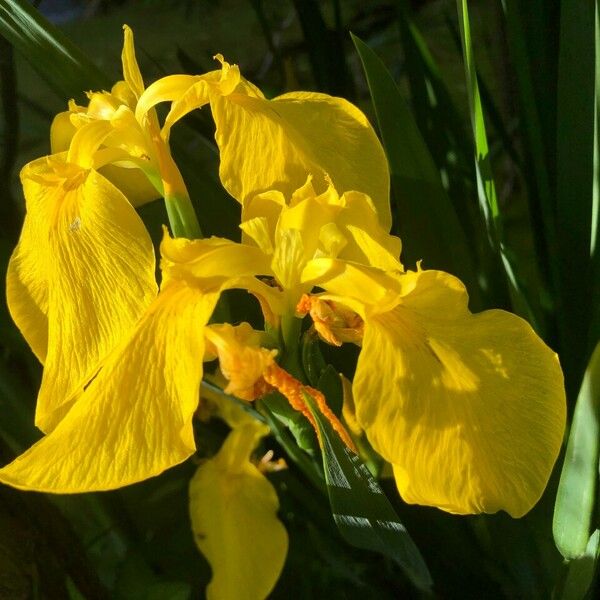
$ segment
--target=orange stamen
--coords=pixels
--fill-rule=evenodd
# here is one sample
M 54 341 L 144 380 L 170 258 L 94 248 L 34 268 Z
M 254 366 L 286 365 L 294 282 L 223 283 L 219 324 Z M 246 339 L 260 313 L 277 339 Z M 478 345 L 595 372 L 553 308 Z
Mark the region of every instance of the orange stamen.
M 327 404 L 325 397 L 320 391 L 307 385 L 304 390 L 312 396 L 317 403 L 317 405 L 321 412 L 328 420 L 334 429 L 338 434 L 344 443 L 357 454 L 357 450 L 350 436 L 340 421 Z
M 302 296 L 296 307 L 296 313 L 300 316 L 304 316 L 310 312 L 312 305 L 312 297 L 306 293 L 302 295 Z
M 324 395 L 319 391 L 303 384 L 275 363 L 267 367 L 263 374 L 264 381 L 284 395 L 292 407 L 303 414 L 311 424 L 315 430 L 321 446 L 322 442 L 319 429 L 313 416 L 306 404 L 303 397 L 303 393 L 309 394 L 315 401 L 320 411 L 327 419 L 343 441 L 351 450 L 356 451 L 353 441 L 341 423 L 336 416 L 327 405 Z
M 334 346 L 341 346 L 345 341 L 361 345 L 364 331 L 364 323 L 361 317 L 353 311 L 331 300 L 323 300 L 318 296 L 311 296 L 304 293 L 296 307 L 296 314 L 301 317 L 310 314 L 315 329 L 323 341 Z

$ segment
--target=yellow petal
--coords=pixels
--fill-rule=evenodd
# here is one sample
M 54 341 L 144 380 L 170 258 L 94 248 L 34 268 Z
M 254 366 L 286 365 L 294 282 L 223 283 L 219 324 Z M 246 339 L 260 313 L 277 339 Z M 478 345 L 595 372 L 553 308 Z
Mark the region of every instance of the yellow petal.
M 363 254 L 365 258 L 359 262 L 390 272 L 403 272 L 403 267 L 399 260 L 399 254 L 392 253 L 377 240 L 368 233 L 364 228 L 351 225 L 347 225 L 347 229 L 351 233 L 356 244 Z M 348 259 L 346 255 L 342 253 L 341 257 Z
M 108 358 L 103 368 L 55 429 L 13 462 L 0 470 L 0 481 L 21 489 L 60 493 L 67 493 L 113 489 L 151 477 L 184 460 L 194 452 L 192 417 L 198 403 L 204 345 L 203 326 L 207 323 L 219 294 L 205 294 L 182 283 L 176 283 L 163 290 L 131 334 Z
M 364 339 L 354 382 L 354 395 L 357 419 L 375 449 L 393 465 L 399 491 L 406 502 L 437 506 L 451 512 L 463 514 L 505 510 L 514 517 L 521 516 L 531 509 L 543 492 L 562 443 L 565 421 L 565 399 L 562 374 L 557 357 L 536 335 L 526 322 L 512 314 L 494 310 L 473 315 L 468 311 L 466 290 L 456 278 L 442 272 L 424 271 L 405 275 L 407 293 L 394 310 L 366 319 Z
M 17 323 L 38 355 L 42 357 L 44 329 L 32 334 L 33 327 L 43 325 L 44 295 L 47 289 L 48 349 L 36 413 L 36 425 L 44 431 L 52 430 L 68 409 L 73 400 L 97 369 L 100 362 L 128 333 L 156 295 L 155 262 L 151 240 L 142 222 L 124 196 L 104 178 L 93 170 L 70 173 L 75 180 L 63 179 L 42 159 L 29 164 L 23 171 L 22 178 L 27 202 L 28 218 L 22 239 L 12 260 L 8 283 L 9 305 Z M 30 237 L 37 236 L 35 244 Z
M 221 70 L 212 71 L 200 76 L 182 75 L 173 75 L 162 78 L 150 85 L 141 97 L 136 108 L 136 118 L 140 121 L 147 112 L 159 103 L 168 101 L 172 103 L 171 108 L 165 120 L 162 132 L 164 137 L 168 138 L 171 127 L 180 119 L 193 110 L 198 109 L 210 102 L 211 95 L 221 96 L 230 94 L 239 84 L 245 92 L 255 95 L 256 89 L 245 81 L 240 82 L 239 68 L 223 61 Z
M 144 85 L 143 80 L 136 58 L 135 53 L 133 33 L 129 26 L 123 25 L 124 35 L 124 43 L 122 53 L 122 65 L 124 79 L 138 99 L 144 91 Z
M 282 229 L 277 232 L 277 237 L 274 252 L 272 259 L 272 269 L 283 289 L 289 291 L 293 294 L 295 289 L 300 283 L 300 276 L 304 265 L 306 261 L 306 253 L 303 238 L 300 231 L 296 229 Z M 294 307 L 300 296 L 293 303 Z
M 142 122 L 144 116 L 154 107 L 158 104 L 167 101 L 174 102 L 180 99 L 199 79 L 197 76 L 189 75 L 170 75 L 162 78 L 151 84 L 144 92 L 140 98 L 136 106 L 135 116 L 138 121 Z
M 221 155 L 220 174 L 224 187 L 243 205 L 257 194 L 271 190 L 279 190 L 288 198 L 312 176 L 315 186 L 325 189 L 330 182 L 341 192 L 357 190 L 371 196 L 382 224 L 388 231 L 391 224 L 389 200 L 389 171 L 383 148 L 365 115 L 355 106 L 343 99 L 322 94 L 302 92 L 289 93 L 268 101 L 258 89 L 240 76 L 236 65 L 229 65 L 219 56 L 223 69 L 199 76 L 170 76 L 155 82 L 143 93 L 136 110 L 136 118 L 141 119 L 146 112 L 160 102 L 169 101 L 173 104 L 163 127 L 163 134 L 167 139 L 171 126 L 186 114 L 209 103 L 216 126 L 216 139 Z
M 348 260 L 361 262 L 385 269 L 389 266 L 391 270 L 402 270 L 402 265 L 398 267 L 401 250 L 401 242 L 399 238 L 391 235 L 380 223 L 371 199 L 365 194 L 353 191 L 344 194 L 343 199 L 345 210 L 340 214 L 339 221 L 340 226 L 345 226 L 352 233 L 358 248 L 353 244 L 348 245 L 341 257 Z M 382 251 L 388 255 L 381 258 Z M 373 243 L 378 250 L 371 249 Z M 361 238 L 357 237 L 357 233 L 362 233 Z
M 243 234 L 243 243 L 248 243 L 249 239 L 253 240 L 263 253 L 270 255 L 274 253 L 275 249 L 273 245 L 273 238 L 267 218 L 260 216 L 244 221 L 240 224 Z
M 144 173 L 138 169 L 121 167 L 116 165 L 108 164 L 101 168 L 99 172 L 122 192 L 130 203 L 135 207 L 141 206 L 151 201 L 158 199 L 160 195 Z
M 264 307 L 268 307 L 276 315 L 282 314 L 286 308 L 284 293 L 254 276 L 259 275 L 272 276 L 269 257 L 257 247 L 233 242 L 227 239 L 214 237 L 208 239 L 192 240 L 181 238 L 171 238 L 165 228 L 165 235 L 161 244 L 161 267 L 163 275 L 163 285 L 172 279 L 177 279 L 194 281 L 206 290 L 243 289 L 255 295 Z
M 261 347 L 261 332 L 256 331 L 247 323 L 243 323 L 235 327 L 227 324 L 212 325 L 206 328 L 205 335 L 208 342 L 208 351 L 219 357 L 219 365 L 222 373 L 229 383 L 224 391 L 245 400 L 252 400 L 256 399 L 255 385 L 260 380 L 265 369 L 274 362 L 275 350 L 269 350 Z
M 7 304 L 12 318 L 39 361 L 45 363 L 48 344 L 48 276 L 52 261 L 49 248 L 47 224 L 44 219 L 45 215 L 39 211 L 33 211 L 26 214 L 19 241 L 10 259 L 8 266 L 6 284 Z
M 307 176 L 313 174 L 315 186 L 325 188 L 327 175 L 339 193 L 351 190 L 358 190 L 367 194 L 372 198 L 383 226 L 388 229 L 391 223 L 389 200 L 389 175 L 387 163 L 382 147 L 366 117 L 360 110 L 345 100 L 321 94 L 302 92 L 286 94 L 271 101 L 243 94 L 237 90 L 231 95 L 211 98 L 211 108 L 217 128 L 216 139 L 221 155 L 220 175 L 224 186 L 235 198 L 244 203 L 255 194 L 272 189 L 280 190 L 287 198 L 305 183 Z
M 70 120 L 71 113 L 70 111 L 66 111 L 57 114 L 54 118 L 51 125 L 50 133 L 51 153 L 54 154 L 69 150 L 71 140 L 77 130 Z
M 192 240 L 181 238 L 171 238 L 166 231 L 161 246 L 163 281 L 167 281 L 172 278 L 184 278 L 192 277 L 198 280 L 202 280 L 205 290 L 210 288 L 209 280 L 213 280 L 213 285 L 220 288 L 226 279 L 229 287 L 239 287 L 236 282 L 243 282 L 255 275 L 261 275 L 269 274 L 270 270 L 269 260 L 257 247 L 236 243 L 224 238 L 213 237 L 208 239 Z
M 214 575 L 206 590 L 207 600 L 260 600 L 266 598 L 272 590 L 283 568 L 288 546 L 288 537 L 285 529 L 277 517 L 279 504 L 276 492 L 267 478 L 248 460 L 260 437 L 268 432 L 268 428 L 254 422 L 236 428 L 231 432 L 217 455 L 200 466 L 190 483 L 190 516 L 197 546 L 210 563 Z
M 344 304 L 364 318 L 372 312 L 383 312 L 398 304 L 398 299 L 403 289 L 398 278 L 367 266 L 338 259 L 326 258 L 315 258 L 308 262 L 302 271 L 301 278 L 302 282 L 323 288 L 332 293 L 326 295 L 323 299 L 331 299 Z
M 113 137 L 118 136 L 118 146 L 122 147 L 121 154 L 123 159 L 128 157 L 128 153 L 136 157 L 140 157 L 136 165 L 149 171 L 154 168 L 153 164 L 148 158 L 149 147 L 142 130 L 135 120 L 132 113 L 129 109 L 117 111 L 116 102 L 109 94 L 103 93 L 93 94 L 89 110 L 94 109 L 94 101 L 110 103 L 110 109 L 105 115 L 95 114 L 93 117 L 106 119 L 100 127 L 102 131 L 101 143 L 109 136 Z M 128 168 L 111 164 L 103 164 L 100 172 L 112 183 L 123 192 L 133 206 L 140 206 L 161 196 L 139 168 Z M 61 112 L 54 118 L 51 128 L 51 146 L 53 154 L 67 151 L 75 134 L 78 130 L 71 122 L 71 112 Z M 93 164 L 97 168 L 98 156 L 108 151 L 101 150 L 91 154 Z M 117 127 L 119 128 L 118 133 L 112 130 Z M 130 117 L 126 124 L 124 117 Z M 87 127 L 88 122 L 79 128 Z M 106 162 L 113 162 L 113 158 Z M 87 148 L 84 152 L 90 152 Z

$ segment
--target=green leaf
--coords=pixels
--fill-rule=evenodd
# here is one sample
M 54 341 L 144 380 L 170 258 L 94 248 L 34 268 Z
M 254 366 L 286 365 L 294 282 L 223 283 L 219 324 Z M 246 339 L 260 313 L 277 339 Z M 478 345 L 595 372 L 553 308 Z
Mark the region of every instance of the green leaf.
M 381 60 L 365 43 L 353 35 L 353 41 L 362 63 L 369 87 L 390 169 L 396 202 L 395 217 L 399 234 L 404 243 L 403 252 L 404 261 L 411 267 L 418 260 L 423 259 L 426 268 L 437 268 L 446 270 L 460 277 L 474 293 L 478 289 L 465 234 L 444 188 L 438 171 L 413 117 L 390 74 Z
M 324 19 L 320 5 L 316 0 L 292 0 L 302 30 L 310 63 L 318 89 L 334 95 L 340 95 L 351 99 L 354 94 L 354 87 L 352 78 L 349 70 L 343 45 L 343 38 L 340 34 L 341 30 L 335 31 L 330 31 Z M 338 28 L 340 24 L 338 19 Z
M 575 558 L 584 554 L 590 533 L 598 484 L 598 464 L 600 444 L 600 342 L 596 348 L 589 363 L 577 401 L 574 414 L 556 500 L 553 523 L 553 532 L 556 545 L 563 556 L 568 559 Z
M 593 281 L 592 265 L 590 256 L 592 248 L 592 219 L 594 198 L 598 193 L 597 122 L 599 42 L 597 3 L 591 1 L 563 0 L 561 7 L 560 47 L 558 81 L 557 127 L 557 199 L 556 212 L 558 229 L 559 287 L 559 324 L 563 349 L 562 358 L 569 393 L 575 392 L 579 386 L 590 348 L 587 343 L 591 318 L 592 303 L 584 299 L 591 299 Z
M 317 387 L 320 379 L 327 366 L 320 348 L 318 335 L 314 328 L 310 328 L 302 335 L 302 364 L 304 372 L 311 386 Z
M 594 346 L 600 339 L 600 177 L 599 173 L 600 167 L 600 136 L 598 120 L 600 105 L 600 28 L 598 4 L 596 4 L 596 24 L 595 33 L 596 41 L 595 48 L 596 52 L 595 69 L 595 113 L 594 146 L 594 166 L 593 195 L 590 218 L 590 255 L 591 263 L 590 267 L 591 281 L 591 301 L 592 309 L 588 340 L 589 350 L 593 350 Z
M 317 447 L 314 430 L 306 418 L 300 413 L 291 407 L 285 397 L 278 393 L 273 393 L 262 399 L 262 404 L 267 407 L 273 417 L 277 419 L 289 429 L 299 447 L 303 450 L 314 453 Z
M 61 32 L 25 0 L 4 0 L 0 5 L 0 33 L 29 61 L 32 66 L 58 95 L 64 98 L 82 98 L 85 90 L 94 89 L 110 89 L 111 83 L 105 74 Z
M 334 519 L 341 534 L 347 542 L 354 546 L 382 553 L 397 562 L 414 585 L 424 591 L 430 590 L 433 584 L 429 571 L 419 551 L 377 482 L 358 456 L 343 444 L 338 435 L 317 408 L 311 396 L 305 393 L 304 399 L 314 417 L 318 427 L 323 447 L 322 455 L 328 494 Z
M 486 84 L 478 69 L 476 73 L 482 106 L 492 125 L 506 154 L 510 157 L 517 169 L 522 173 L 523 166 L 522 161 L 514 144 L 503 117 L 497 105 L 494 96 Z M 446 24 L 460 53 L 462 46 L 460 33 L 455 23 L 446 14 Z
M 457 0 L 458 16 L 462 47 L 470 115 L 472 129 L 475 146 L 475 165 L 477 181 L 477 188 L 480 208 L 486 224 L 489 242 L 500 258 L 504 269 L 505 275 L 513 296 L 516 300 L 515 304 L 525 312 L 528 319 L 536 329 L 540 329 L 542 323 L 532 309 L 526 293 L 516 274 L 512 254 L 504 244 L 502 220 L 499 208 L 495 184 L 492 170 L 483 111 L 478 82 L 471 39 L 467 0 Z
M 561 600 L 580 600 L 586 597 L 594 580 L 597 569 L 600 556 L 600 530 L 596 529 L 592 536 L 590 537 L 583 555 L 569 563 L 569 568 L 562 592 L 560 596 Z
M 439 68 L 424 38 L 411 17 L 408 0 L 399 0 L 397 11 L 400 36 L 404 53 L 404 68 L 410 87 L 413 110 L 420 130 L 438 166 L 450 167 L 448 160 L 449 153 L 462 162 L 464 167 L 471 164 L 472 148 L 471 140 L 465 135 L 466 129 L 463 120 L 457 109 L 443 78 Z
M 487 137 L 472 47 L 467 0 L 457 0 L 458 12 L 467 88 L 469 103 L 471 124 L 475 143 L 477 180 L 480 206 L 488 228 L 488 233 L 493 245 L 498 234 L 497 230 L 500 225 L 500 216 L 494 180 L 491 167 Z
M 555 199 L 553 191 L 556 156 L 555 151 L 556 129 L 556 79 L 558 36 L 558 2 L 549 3 L 544 0 L 505 0 L 504 5 L 507 36 L 511 62 L 515 72 L 516 87 L 519 98 L 519 108 L 520 129 L 526 162 L 523 172 L 528 188 L 527 196 L 531 218 L 533 223 L 532 231 L 541 268 L 546 282 L 551 283 L 556 260 L 556 244 Z

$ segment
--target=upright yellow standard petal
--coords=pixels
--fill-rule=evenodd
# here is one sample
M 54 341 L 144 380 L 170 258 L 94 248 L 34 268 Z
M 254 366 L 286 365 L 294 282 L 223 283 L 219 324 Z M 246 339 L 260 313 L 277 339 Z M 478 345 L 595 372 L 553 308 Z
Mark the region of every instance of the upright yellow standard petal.
M 267 427 L 255 422 L 248 422 L 237 427 L 231 432 L 217 455 L 200 466 L 190 484 L 190 513 L 196 544 L 212 566 L 213 576 L 206 593 L 207 600 L 263 600 L 271 592 L 283 568 L 288 546 L 287 532 L 277 517 L 279 504 L 276 492 L 268 480 L 249 459 L 259 439 L 269 431 Z
M 36 353 L 46 363 L 37 403 L 36 424 L 44 431 L 51 431 L 70 407 L 75 396 L 81 392 L 104 358 L 132 329 L 135 323 L 156 295 L 155 262 L 151 240 L 141 220 L 124 196 L 107 180 L 96 172 L 61 163 L 66 174 L 61 174 L 56 157 L 52 167 L 44 158 L 29 164 L 21 173 L 27 204 L 27 217 L 21 238 L 10 264 L 7 283 L 8 303 L 13 317 Z M 47 355 L 44 349 L 47 335 Z
M 306 182 L 307 176 L 312 175 L 316 186 L 322 192 L 331 181 L 339 192 L 357 190 L 371 196 L 381 223 L 388 231 L 391 224 L 389 197 L 389 170 L 383 148 L 365 115 L 356 107 L 344 99 L 316 93 L 301 92 L 289 93 L 268 101 L 258 88 L 240 76 L 237 66 L 228 64 L 219 56 L 222 66 L 221 71 L 213 71 L 197 77 L 179 75 L 166 77 L 149 86 L 140 99 L 136 111 L 137 119 L 160 102 L 171 101 L 171 109 L 166 119 L 162 134 L 168 138 L 170 128 L 180 119 L 193 110 L 209 103 L 216 126 L 216 139 L 221 155 L 220 172 L 221 181 L 230 194 L 244 204 L 256 194 L 277 189 L 288 198 Z
M 138 324 L 131 336 L 110 355 L 101 371 L 55 429 L 13 462 L 0 470 L 0 481 L 21 489 L 60 493 L 69 493 L 113 489 L 151 477 L 184 460 L 194 452 L 192 417 L 198 403 L 204 348 L 203 326 L 207 323 L 218 298 L 217 292 L 207 294 L 182 282 L 174 282 L 163 290 Z
M 158 123 L 154 111 L 150 112 L 143 123 L 136 121 L 134 113 L 138 99 L 144 91 L 144 82 L 135 55 L 133 32 L 128 26 L 124 25 L 124 42 L 121 56 L 124 81 L 117 81 L 110 91 L 88 92 L 89 103 L 87 107 L 77 106 L 72 99 L 69 103 L 69 110 L 58 114 L 53 121 L 50 134 L 52 154 L 62 152 L 70 149 L 71 142 L 79 129 L 96 121 L 119 130 L 111 139 L 108 145 L 122 150 L 122 156 L 109 162 L 117 164 L 104 164 L 98 168 L 103 175 L 124 193 L 133 206 L 140 206 L 161 196 L 147 176 L 148 174 L 156 182 L 158 178 L 158 166 L 152 140 L 153 130 L 158 136 Z M 84 156 L 93 161 L 95 154 L 83 152 Z M 71 157 L 71 162 L 79 162 Z
M 123 25 L 124 37 L 124 43 L 121 57 L 122 61 L 123 76 L 125 81 L 138 100 L 144 90 L 144 82 L 136 59 L 135 52 L 133 33 L 129 26 Z
M 270 269 L 281 291 L 280 307 L 270 306 L 271 313 L 281 316 L 280 309 L 286 314 L 293 312 L 303 293 L 308 293 L 312 287 L 303 274 L 306 266 L 313 261 L 334 258 L 385 268 L 399 273 L 404 270 L 398 258 L 401 246 L 399 238 L 389 234 L 382 226 L 369 197 L 359 192 L 348 192 L 340 196 L 331 183 L 322 194 L 317 194 L 310 176 L 303 186 L 294 192 L 287 200 L 282 192 L 272 190 L 252 197 L 243 207 L 241 228 L 243 232 L 243 242 L 249 245 L 256 244 L 263 253 L 271 258 Z
M 216 139 L 221 155 L 220 174 L 224 187 L 242 203 L 257 193 L 273 189 L 281 191 L 288 197 L 306 181 L 306 175 L 313 174 L 316 187 L 326 188 L 326 174 L 339 192 L 359 190 L 372 198 L 382 224 L 388 230 L 391 224 L 391 215 L 389 201 L 389 173 L 384 151 L 373 129 L 362 112 L 345 100 L 317 93 L 299 92 L 279 96 L 272 101 L 235 92 L 230 95 L 211 99 L 211 107 L 217 128 Z

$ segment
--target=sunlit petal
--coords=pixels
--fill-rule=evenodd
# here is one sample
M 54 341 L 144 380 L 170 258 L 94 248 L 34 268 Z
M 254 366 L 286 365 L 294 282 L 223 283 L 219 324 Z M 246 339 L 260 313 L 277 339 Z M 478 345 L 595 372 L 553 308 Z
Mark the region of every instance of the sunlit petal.
M 326 174 L 339 192 L 359 190 L 367 194 L 373 199 L 382 223 L 388 229 L 391 222 L 389 203 L 389 177 L 386 159 L 380 143 L 364 114 L 347 101 L 322 94 L 300 92 L 282 95 L 271 101 L 242 94 L 237 91 L 229 95 L 211 99 L 211 108 L 217 128 L 216 138 L 221 154 L 220 174 L 224 187 L 243 204 L 254 194 L 273 189 L 281 191 L 288 197 L 306 182 L 307 175 L 313 175 L 316 187 L 326 188 Z
M 47 226 L 44 220 L 44 214 L 39 211 L 33 211 L 26 214 L 20 238 L 8 264 L 6 284 L 7 303 L 12 318 L 39 361 L 45 363 L 48 344 L 48 274 L 51 267 L 51 258 L 49 251 Z
M 375 449 L 393 465 L 399 491 L 407 502 L 431 505 L 456 513 L 495 512 L 502 509 L 515 517 L 522 516 L 536 503 L 544 490 L 561 445 L 565 422 L 565 400 L 561 369 L 556 356 L 535 334 L 527 323 L 514 315 L 501 311 L 488 311 L 474 315 L 468 311 L 466 292 L 458 280 L 442 272 L 424 271 L 405 276 L 414 279 L 411 291 L 394 310 L 374 316 L 366 321 L 363 345 L 354 382 L 354 394 L 357 419 Z
M 270 430 L 257 422 L 237 426 L 229 435 L 218 454 L 200 466 L 190 484 L 190 516 L 197 546 L 210 563 L 214 575 L 206 590 L 207 600 L 260 600 L 267 597 L 273 588 L 283 568 L 288 546 L 288 537 L 285 529 L 277 517 L 279 504 L 276 492 L 270 482 L 250 461 L 250 457 L 260 438 Z
M 132 30 L 126 25 L 123 26 L 124 34 L 124 43 L 121 57 L 122 59 L 123 76 L 125 81 L 138 99 L 144 91 L 144 82 L 136 59 L 135 52 L 133 34 Z
M 164 289 L 136 327 L 132 335 L 111 354 L 101 371 L 54 430 L 12 463 L 0 470 L 0 481 L 21 489 L 65 493 L 112 489 L 151 477 L 184 460 L 195 451 L 191 419 L 198 403 L 204 347 L 203 326 L 207 323 L 219 294 L 204 294 L 180 281 Z
M 22 175 L 28 210 L 27 223 L 9 269 L 8 296 L 9 305 L 17 323 L 40 358 L 45 358 L 45 367 L 37 404 L 36 423 L 43 431 L 50 431 L 64 415 L 73 399 L 97 369 L 100 362 L 130 330 L 156 295 L 155 264 L 152 243 L 142 222 L 124 196 L 102 176 L 92 170 L 78 170 L 71 164 L 66 180 L 42 159 L 27 165 Z M 45 310 L 48 323 L 45 330 L 32 331 L 46 322 L 41 316 Z M 48 356 L 43 355 L 43 338 L 48 335 Z

